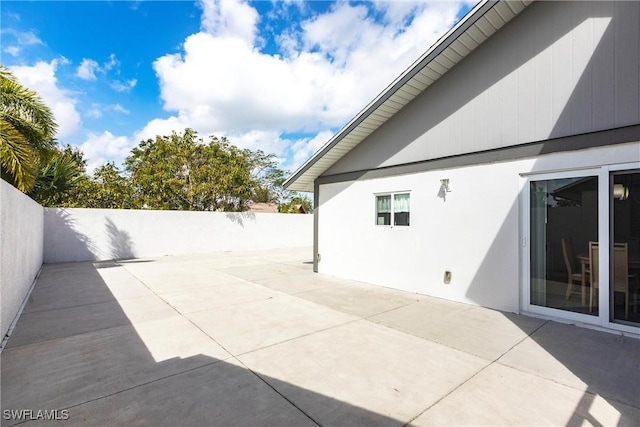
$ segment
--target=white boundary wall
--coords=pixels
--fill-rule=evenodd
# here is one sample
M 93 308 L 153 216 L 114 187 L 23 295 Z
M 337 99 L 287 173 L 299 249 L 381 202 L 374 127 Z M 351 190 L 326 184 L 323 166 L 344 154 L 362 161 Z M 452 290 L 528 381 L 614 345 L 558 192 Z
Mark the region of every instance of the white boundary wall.
M 27 196 L 0 178 L 0 301 L 1 307 L 0 326 L 2 337 L 6 334 L 29 290 L 42 264 L 43 258 L 43 208 Z
M 242 213 L 130 210 L 84 209 L 46 208 L 44 214 L 44 263 L 76 261 L 139 258 L 199 253 L 269 249 L 312 246 L 313 234 L 313 215 L 262 213 Z

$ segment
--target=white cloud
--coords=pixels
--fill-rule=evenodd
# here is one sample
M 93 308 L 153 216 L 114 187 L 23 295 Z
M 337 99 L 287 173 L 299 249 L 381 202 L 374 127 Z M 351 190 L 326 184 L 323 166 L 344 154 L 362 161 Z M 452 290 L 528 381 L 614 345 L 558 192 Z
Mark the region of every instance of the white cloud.
M 294 141 L 291 143 L 289 149 L 291 153 L 290 161 L 284 164 L 285 167 L 293 171 L 303 164 L 308 159 L 319 149 L 334 135 L 329 129 L 318 133 L 312 138 L 305 138 Z
M 111 107 L 114 111 L 127 115 L 131 114 L 130 113 L 130 111 L 119 104 L 116 104 Z
M 87 116 L 94 119 L 97 119 L 102 117 L 102 112 L 97 106 L 93 106 L 84 114 Z
M 103 64 L 102 69 L 105 73 L 109 71 L 115 67 L 118 67 L 120 64 L 119 60 L 117 60 L 116 55 L 112 53 L 109 57 L 109 60 Z
M 3 29 L 0 33 L 5 34 L 10 34 L 15 40 L 15 44 L 11 44 L 3 49 L 4 52 L 8 53 L 12 56 L 18 56 L 25 47 L 35 45 L 44 45 L 43 41 L 34 33 L 30 31 L 24 32 L 18 31 L 14 29 Z M 18 19 L 19 22 L 19 15 L 15 15 Z
M 40 45 L 44 44 L 42 40 L 36 35 L 32 32 L 16 32 L 14 33 L 18 39 L 18 43 L 22 45 Z
M 92 103 L 90 108 L 85 112 L 85 116 L 95 119 L 101 118 L 103 116 L 103 112 L 114 112 L 122 114 L 129 115 L 131 111 L 127 109 L 120 104 L 112 104 L 104 106 L 104 105 L 97 103 Z
M 142 129 L 135 133 L 134 140 L 139 143 L 141 141 L 154 138 L 158 135 L 170 135 L 172 131 L 181 131 L 190 126 L 187 122 L 180 118 L 173 116 L 166 119 L 162 119 L 156 118 L 147 123 Z M 205 135 L 213 133 L 201 130 L 199 131 Z
M 114 161 L 118 168 L 128 155 L 134 145 L 128 137 L 124 136 L 116 136 L 107 130 L 101 134 L 89 133 L 87 138 L 79 147 L 84 154 L 84 156 L 87 161 L 87 173 L 92 174 L 96 168 L 110 161 Z
M 259 17 L 257 11 L 249 5 L 242 1 L 238 0 L 202 0 L 200 4 L 203 11 L 201 22 L 202 31 L 217 37 L 224 38 L 238 38 L 249 44 L 253 44 L 257 30 L 256 25 Z
M 84 58 L 81 63 L 78 67 L 76 72 L 76 76 L 84 80 L 96 80 L 95 72 L 100 70 L 99 64 L 93 60 Z
M 119 92 L 127 92 L 134 88 L 137 84 L 137 80 L 136 79 L 133 79 L 124 81 L 115 80 L 110 83 L 111 88 Z
M 320 147 L 319 136 L 326 141 L 331 135 L 324 130 L 342 126 L 435 42 L 454 23 L 461 6 L 460 2 L 379 2 L 372 6 L 338 1 L 328 12 L 311 17 L 300 25 L 301 30 L 292 27 L 274 36 L 280 45 L 283 56 L 266 54 L 260 51 L 260 40 L 256 40 L 258 17 L 256 11 L 242 1 L 226 0 L 202 2 L 202 31 L 187 38 L 180 54 L 164 55 L 153 63 L 159 81 L 164 108 L 173 114 L 169 119 L 154 119 L 140 133 L 148 135 L 152 129 L 163 135 L 172 129 L 194 128 L 202 134 L 214 133 L 229 136 L 232 142 L 251 145 L 260 141 L 277 154 L 289 152 L 291 164 L 299 164 L 312 153 L 311 147 Z M 320 132 L 316 138 L 293 141 L 280 138 L 283 133 L 291 134 L 297 132 L 311 133 Z
M 115 74 L 119 74 L 120 61 L 117 58 L 113 53 L 109 55 L 109 59 L 101 65 L 96 60 L 84 58 L 78 67 L 76 72 L 76 76 L 84 80 L 93 81 L 97 80 L 96 72 L 106 77 L 113 69 Z M 137 79 L 131 79 L 129 80 L 113 80 L 109 82 L 109 86 L 117 92 L 127 92 L 134 88 L 137 83 Z
M 4 52 L 8 53 L 12 56 L 18 56 L 21 50 L 20 47 L 13 45 L 14 46 L 9 46 L 3 49 Z
M 52 111 L 58 126 L 57 138 L 62 139 L 70 136 L 76 133 L 81 125 L 80 115 L 75 107 L 77 100 L 70 95 L 67 91 L 58 86 L 58 82 L 55 74 L 58 61 L 53 59 L 50 63 L 40 61 L 33 66 L 15 66 L 10 68 L 13 73 L 24 86 L 36 92 L 41 96 L 45 103 Z
M 262 53 L 261 48 L 266 41 L 258 38 L 260 17 L 254 8 L 241 0 L 202 0 L 201 31 L 186 38 L 180 53 L 164 55 L 152 64 L 159 82 L 163 106 L 170 116 L 151 120 L 132 136 L 117 136 L 107 130 L 103 134 L 90 133 L 81 147 L 89 161 L 90 170 L 110 160 L 119 165 L 133 147 L 143 140 L 190 128 L 197 130 L 204 139 L 209 134 L 228 137 L 232 143 L 243 148 L 261 149 L 278 157 L 283 168 L 294 170 L 330 139 L 333 129 L 342 126 L 435 42 L 454 23 L 461 6 L 460 2 L 429 3 L 425 2 L 376 2 L 372 4 L 354 4 L 344 1 L 337 2 L 325 13 L 312 15 L 309 19 L 272 35 L 280 50 L 280 55 Z M 97 118 L 108 112 L 130 114 L 121 104 L 104 105 L 94 104 L 85 115 Z M 101 66 L 95 61 L 94 73 L 117 73 L 120 64 L 113 53 Z M 125 92 L 135 88 L 137 80 L 110 80 L 109 85 L 116 91 Z M 292 0 L 293 7 L 310 10 L 304 2 Z M 312 135 L 302 138 L 282 136 L 299 134 Z M 274 13 L 286 13 L 287 3 Z

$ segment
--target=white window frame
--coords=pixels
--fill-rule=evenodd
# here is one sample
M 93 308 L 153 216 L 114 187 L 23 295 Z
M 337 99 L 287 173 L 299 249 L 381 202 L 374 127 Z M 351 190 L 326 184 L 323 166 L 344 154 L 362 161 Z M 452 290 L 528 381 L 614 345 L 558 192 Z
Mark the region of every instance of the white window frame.
M 406 229 L 411 227 L 411 191 L 406 190 L 404 191 L 400 191 L 377 193 L 374 194 L 374 226 L 381 228 L 397 228 Z M 405 194 L 409 196 L 409 225 L 395 225 L 395 196 L 398 195 L 405 195 Z M 378 197 L 384 197 L 389 196 L 391 200 L 390 211 L 390 224 L 378 224 Z

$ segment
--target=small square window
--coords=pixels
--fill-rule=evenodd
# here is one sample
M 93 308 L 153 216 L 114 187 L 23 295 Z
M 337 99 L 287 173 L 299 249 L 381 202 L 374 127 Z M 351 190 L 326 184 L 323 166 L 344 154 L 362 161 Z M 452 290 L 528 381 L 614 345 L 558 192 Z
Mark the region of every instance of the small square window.
M 410 193 L 394 193 L 396 194 L 380 195 L 376 196 L 376 225 L 387 226 L 409 226 L 410 222 Z

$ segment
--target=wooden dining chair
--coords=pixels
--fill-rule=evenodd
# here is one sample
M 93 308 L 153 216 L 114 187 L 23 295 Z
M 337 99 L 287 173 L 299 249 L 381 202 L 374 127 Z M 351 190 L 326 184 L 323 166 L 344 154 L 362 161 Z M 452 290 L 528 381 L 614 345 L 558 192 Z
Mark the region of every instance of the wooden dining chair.
M 629 281 L 628 258 L 628 249 L 627 244 L 617 243 L 614 246 L 614 254 L 613 261 L 614 267 L 613 286 L 614 292 L 619 292 L 624 294 L 625 319 L 628 319 L 629 299 Z M 593 308 L 595 298 L 597 305 L 598 294 L 599 288 L 598 284 L 599 280 L 599 247 L 598 242 L 589 242 L 590 273 L 590 281 L 591 287 L 590 292 L 589 311 L 591 312 Z
M 614 291 L 619 292 L 624 294 L 625 319 L 628 319 L 629 303 L 629 280 L 628 257 L 628 246 L 625 242 L 621 244 L 617 243 L 614 246 Z
M 573 291 L 573 287 L 575 282 L 580 284 L 582 280 L 582 274 L 579 272 L 573 272 L 573 260 L 574 258 L 571 250 L 565 238 L 561 238 L 562 251 L 568 277 L 567 282 L 567 287 L 566 292 L 565 299 L 569 299 Z
M 589 311 L 592 312 L 594 303 L 594 295 L 595 293 L 596 302 L 597 304 L 597 298 L 599 274 L 599 246 L 598 242 L 594 242 L 590 241 L 589 244 L 590 283 L 589 302 Z

